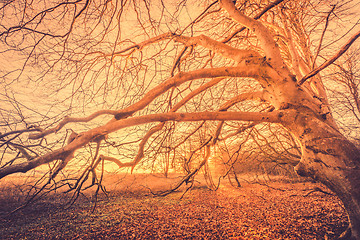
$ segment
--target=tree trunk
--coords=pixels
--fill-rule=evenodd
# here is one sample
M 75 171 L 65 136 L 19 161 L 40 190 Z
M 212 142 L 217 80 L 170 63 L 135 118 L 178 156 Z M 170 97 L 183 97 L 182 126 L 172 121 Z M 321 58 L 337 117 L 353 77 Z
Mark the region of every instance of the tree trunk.
M 296 172 L 302 176 L 308 176 L 324 184 L 338 196 L 344 205 L 349 218 L 349 229 L 352 234 L 345 239 L 360 239 L 360 150 L 351 142 L 347 139 L 339 132 L 324 122 L 324 119 L 318 118 L 309 111 L 304 110 L 296 116 L 294 121 L 285 125 L 295 136 L 299 141 L 302 151 L 302 159 L 295 168 Z

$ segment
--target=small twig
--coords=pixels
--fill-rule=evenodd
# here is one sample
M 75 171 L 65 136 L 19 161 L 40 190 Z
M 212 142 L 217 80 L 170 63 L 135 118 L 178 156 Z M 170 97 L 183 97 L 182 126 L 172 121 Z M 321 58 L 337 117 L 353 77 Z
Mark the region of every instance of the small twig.
M 324 36 L 328 26 L 329 20 L 331 14 L 334 10 L 336 6 L 337 5 L 333 5 L 332 9 L 329 12 L 326 18 L 326 22 L 321 36 L 317 50 L 315 55 L 314 58 L 312 66 L 312 68 L 313 70 L 316 62 L 316 60 L 320 52 Z
M 360 31 L 359 31 L 349 39 L 349 41 L 332 57 L 323 63 L 323 64 L 306 75 L 300 80 L 298 84 L 301 85 L 308 79 L 314 76 L 337 60 L 337 59 L 345 53 L 355 41 L 356 39 L 360 37 Z
M 316 187 L 312 189 L 305 189 L 301 191 L 306 191 L 311 190 L 310 191 L 304 195 L 303 196 L 303 197 L 307 197 L 311 194 L 315 192 L 320 192 L 326 194 L 326 195 L 335 196 L 334 194 L 321 189 L 322 188 Z M 293 194 L 288 197 L 295 197 L 300 195 L 294 194 Z
M 325 194 L 328 195 L 334 196 L 335 195 L 329 192 L 325 191 L 318 187 L 315 187 L 315 188 L 303 196 L 306 197 L 315 192 L 320 192 Z

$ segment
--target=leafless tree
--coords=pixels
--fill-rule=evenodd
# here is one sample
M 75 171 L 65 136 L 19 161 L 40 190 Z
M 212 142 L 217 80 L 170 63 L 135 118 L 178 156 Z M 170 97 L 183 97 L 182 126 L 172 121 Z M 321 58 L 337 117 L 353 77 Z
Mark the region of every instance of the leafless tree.
M 182 1 L 176 2 L 160 1 L 99 1 L 77 0 L 72 2 L 42 1 L 35 2 L 17 1 L 2 1 L 0 30 L 2 67 L 1 145 L 2 149 L 0 178 L 19 172 L 25 172 L 46 166 L 47 172 L 38 182 L 40 187 L 35 194 L 64 186 L 78 194 L 88 179 L 100 190 L 105 161 L 115 163 L 120 168 L 132 168 L 138 166 L 167 169 L 180 163 L 187 172 L 183 182 L 189 181 L 209 159 L 221 141 L 231 141 L 241 132 L 246 136 L 247 127 L 267 123 L 275 124 L 287 130 L 301 149 L 301 159 L 295 167 L 298 174 L 311 177 L 327 186 L 340 198 L 348 212 L 350 225 L 344 237 L 360 239 L 360 151 L 352 141 L 345 137 L 332 114 L 321 73 L 339 59 L 359 37 L 357 2 L 303 1 L 282 0 L 270 1 Z M 254 144 L 264 141 L 259 127 L 253 138 Z M 281 144 L 282 136 L 274 132 Z
M 360 112 L 360 100 L 359 96 L 360 86 L 360 75 L 359 48 L 348 49 L 350 50 L 344 55 L 344 60 L 335 65 L 328 75 L 324 76 L 325 81 L 329 81 L 328 88 L 330 102 L 333 102 L 332 107 L 340 128 L 348 138 L 353 139 L 356 144 L 360 144 L 359 134 Z

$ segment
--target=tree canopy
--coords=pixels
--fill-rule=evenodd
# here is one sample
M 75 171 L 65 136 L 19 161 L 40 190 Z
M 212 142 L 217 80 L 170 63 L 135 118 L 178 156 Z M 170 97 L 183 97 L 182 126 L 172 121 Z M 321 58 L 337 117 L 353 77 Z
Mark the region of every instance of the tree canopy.
M 241 156 L 250 156 L 254 146 L 264 151 L 266 156 L 272 151 L 274 161 L 291 163 L 299 174 L 311 177 L 323 183 L 339 196 L 348 211 L 351 224 L 347 233 L 359 239 L 360 190 L 355 187 L 360 182 L 357 128 L 360 117 L 358 64 L 359 8 L 357 1 L 313 1 L 309 0 L 241 1 L 146 1 L 79 0 L 73 1 L 20 1 L 10 0 L 1 2 L 0 39 L 1 110 L 0 135 L 1 153 L 0 178 L 16 173 L 39 169 L 42 174 L 36 184 L 49 191 L 67 185 L 71 191 L 80 192 L 89 176 L 95 186 L 101 186 L 105 166 L 110 163 L 114 171 L 124 168 L 163 171 L 182 170 L 185 174 L 183 182 L 189 181 L 212 159 L 217 157 L 226 158 L 229 166 Z

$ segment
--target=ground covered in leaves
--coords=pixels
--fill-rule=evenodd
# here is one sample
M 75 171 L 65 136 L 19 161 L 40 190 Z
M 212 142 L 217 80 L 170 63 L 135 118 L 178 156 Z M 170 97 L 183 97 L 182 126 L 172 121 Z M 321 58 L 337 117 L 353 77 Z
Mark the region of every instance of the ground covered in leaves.
M 61 195 L 49 197 L 9 216 L 4 216 L 8 206 L 6 202 L 1 202 L 0 239 L 335 239 L 346 227 L 346 215 L 337 198 L 318 191 L 310 192 L 316 185 L 312 183 L 282 183 L 276 182 L 267 186 L 260 184 L 246 184 L 240 188 L 223 187 L 216 191 L 210 191 L 202 187 L 191 190 L 181 198 L 183 193 L 179 192 L 163 197 L 155 197 L 147 191 L 113 191 L 108 197 L 102 196 L 97 204 L 96 209 L 92 211 L 93 204 L 86 198 L 80 198 L 72 207 L 65 209 L 58 204 L 61 200 Z

